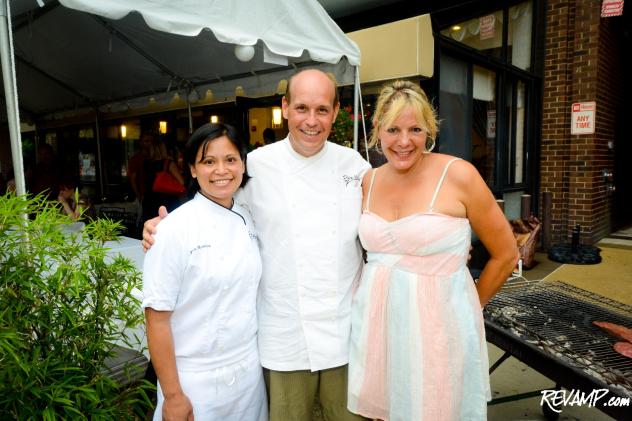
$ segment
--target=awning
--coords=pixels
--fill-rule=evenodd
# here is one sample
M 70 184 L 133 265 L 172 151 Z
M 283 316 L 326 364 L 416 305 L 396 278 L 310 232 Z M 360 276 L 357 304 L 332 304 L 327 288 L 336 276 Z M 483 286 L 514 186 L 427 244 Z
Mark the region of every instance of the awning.
M 434 68 L 434 41 L 431 22 L 429 13 L 415 17 L 348 33 L 346 34 L 359 46 L 361 53 L 361 67 L 360 82 L 364 83 L 419 76 L 432 77 Z

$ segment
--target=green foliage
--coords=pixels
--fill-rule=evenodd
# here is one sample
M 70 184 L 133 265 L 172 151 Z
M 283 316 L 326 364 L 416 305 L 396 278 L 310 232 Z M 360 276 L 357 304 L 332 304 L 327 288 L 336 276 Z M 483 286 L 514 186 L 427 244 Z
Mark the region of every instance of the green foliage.
M 131 262 L 123 257 L 109 257 L 103 243 L 115 239 L 120 231 L 120 223 L 104 220 L 91 221 L 80 234 L 71 234 L 67 228 L 73 221 L 59 211 L 58 206 L 38 197 L 6 195 L 0 198 L 0 419 L 143 419 L 149 403 L 146 392 L 150 385 L 144 381 L 125 386 L 117 384 L 105 374 L 104 361 L 113 351 L 113 342 L 122 339 L 129 346 L 133 338 L 124 338 L 123 329 L 141 324 L 143 319 L 138 300 L 133 297 L 132 289 L 141 282 L 140 275 Z
M 343 146 L 351 147 L 353 142 L 353 121 L 350 113 L 343 108 L 340 108 L 336 119 L 333 125 L 329 140 Z

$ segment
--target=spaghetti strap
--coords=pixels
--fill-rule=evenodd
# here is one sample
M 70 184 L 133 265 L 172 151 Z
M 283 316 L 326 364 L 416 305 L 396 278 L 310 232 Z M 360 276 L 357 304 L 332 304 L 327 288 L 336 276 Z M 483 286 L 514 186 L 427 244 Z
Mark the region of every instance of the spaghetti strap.
M 454 162 L 461 159 L 462 158 L 452 158 L 445 166 L 443 172 L 439 180 L 435 190 L 430 204 L 428 210 L 428 212 L 433 212 L 434 205 L 436 200 L 438 196 L 439 191 L 443 183 L 450 165 Z
M 377 172 L 377 168 L 376 168 L 372 170 L 371 179 L 367 195 L 367 199 L 366 204 L 364 211 L 369 211 L 369 207 L 371 195 L 371 193 L 376 172 Z

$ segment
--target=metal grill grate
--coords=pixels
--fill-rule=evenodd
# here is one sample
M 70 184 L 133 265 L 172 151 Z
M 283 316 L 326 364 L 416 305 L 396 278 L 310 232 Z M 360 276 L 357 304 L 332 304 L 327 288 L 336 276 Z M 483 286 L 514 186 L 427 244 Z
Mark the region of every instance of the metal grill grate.
M 541 348 L 546 352 L 565 362 L 578 368 L 610 385 L 624 389 L 627 394 L 632 396 L 632 359 L 624 357 L 613 350 L 613 344 L 618 341 L 593 324 L 593 321 L 605 321 L 632 328 L 632 307 L 561 282 L 541 282 L 528 281 L 507 283 L 485 308 L 485 316 L 524 340 Z

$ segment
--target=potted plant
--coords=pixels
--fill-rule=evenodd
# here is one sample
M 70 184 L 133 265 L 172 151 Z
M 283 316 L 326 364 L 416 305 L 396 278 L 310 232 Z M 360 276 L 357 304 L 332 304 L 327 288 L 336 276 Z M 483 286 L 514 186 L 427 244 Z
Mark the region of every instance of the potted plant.
M 353 137 L 353 121 L 350 107 L 340 107 L 337 117 L 332 127 L 332 130 L 329 137 L 329 140 L 340 145 L 348 147 L 352 147 Z
M 73 233 L 68 229 L 73 221 L 61 212 L 58 204 L 44 200 L 41 196 L 29 197 L 8 194 L 0 197 L 0 419 L 143 419 L 150 404 L 146 392 L 152 386 L 144 381 L 133 381 L 126 385 L 114 381 L 105 364 L 116 355 L 114 341 L 130 345 L 136 339 L 125 337 L 124 330 L 142 323 L 143 319 L 138 300 L 132 294 L 132 289 L 141 283 L 140 274 L 130 261 L 120 256 L 111 257 L 104 246 L 106 241 L 116 239 L 121 228 L 120 223 L 102 219 L 90 221 L 81 232 Z M 129 365 L 124 368 L 131 377 L 142 377 L 142 373 L 134 373 L 134 367 Z

